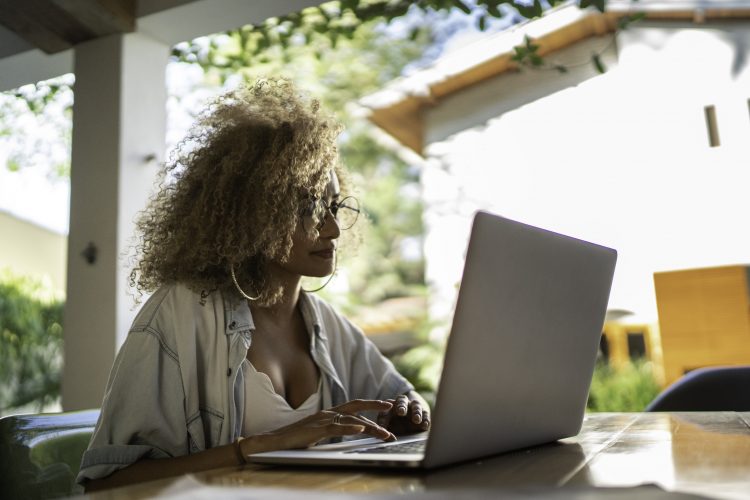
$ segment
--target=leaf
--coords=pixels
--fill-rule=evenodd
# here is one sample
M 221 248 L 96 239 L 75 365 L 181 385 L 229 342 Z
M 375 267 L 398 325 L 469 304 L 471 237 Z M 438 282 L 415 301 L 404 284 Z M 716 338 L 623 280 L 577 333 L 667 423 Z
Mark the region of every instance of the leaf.
M 478 22 L 478 29 L 481 31 L 485 31 L 487 18 L 485 15 L 483 15 L 479 17 Z
M 347 9 L 354 11 L 357 7 L 359 5 L 359 1 L 357 0 L 340 0 L 340 2 L 342 10 Z
M 528 19 L 533 19 L 533 18 L 541 16 L 543 12 L 543 7 L 540 0 L 534 0 L 533 4 L 529 5 L 518 1 L 513 1 L 512 6 L 517 10 L 519 14 Z
M 471 14 L 472 12 L 471 8 L 465 4 L 462 0 L 453 0 L 453 5 L 466 14 Z
M 6 165 L 7 170 L 11 172 L 18 172 L 20 169 L 20 164 L 14 159 L 8 159 Z
M 639 12 L 634 14 L 624 16 L 618 19 L 617 23 L 618 25 L 618 29 L 623 30 L 628 28 L 631 23 L 637 22 L 645 18 L 646 14 L 643 12 Z
M 606 0 L 580 0 L 580 5 L 579 3 L 580 8 L 587 8 L 592 6 L 596 8 L 600 12 L 604 12 L 606 8 Z
M 326 21 L 330 21 L 331 20 L 331 16 L 326 11 L 323 7 L 317 7 L 317 10 L 321 16 L 322 15 L 326 20 Z
M 486 9 L 487 13 L 493 17 L 498 18 L 500 18 L 505 17 L 504 16 L 503 12 L 499 9 L 497 5 L 493 4 L 489 4 Z
M 606 72 L 606 67 L 602 61 L 600 55 L 598 54 L 593 54 L 592 57 L 592 62 L 599 73 L 602 74 Z

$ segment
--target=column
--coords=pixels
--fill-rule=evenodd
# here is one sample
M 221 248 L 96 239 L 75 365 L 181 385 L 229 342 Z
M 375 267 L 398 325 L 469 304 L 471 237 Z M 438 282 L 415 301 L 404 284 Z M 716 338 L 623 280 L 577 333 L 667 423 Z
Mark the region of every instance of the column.
M 107 378 L 117 350 L 123 341 L 136 312 L 127 282 L 128 267 L 124 257 L 133 232 L 133 219 L 145 204 L 152 190 L 158 164 L 163 161 L 165 144 L 166 102 L 165 72 L 170 46 L 143 34 L 132 33 L 105 37 L 75 47 L 75 101 L 73 111 L 70 230 L 68 242 L 67 293 L 64 321 L 64 366 L 62 388 L 62 408 L 67 411 L 100 406 Z

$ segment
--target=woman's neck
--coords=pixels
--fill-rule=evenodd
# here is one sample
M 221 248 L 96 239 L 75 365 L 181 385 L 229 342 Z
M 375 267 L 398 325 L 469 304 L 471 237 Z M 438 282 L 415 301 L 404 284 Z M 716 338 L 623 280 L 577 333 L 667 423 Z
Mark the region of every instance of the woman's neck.
M 291 277 L 281 280 L 278 284 L 282 286 L 282 296 L 277 302 L 269 306 L 259 306 L 252 302 L 250 302 L 251 311 L 254 317 L 262 317 L 275 323 L 282 324 L 292 320 L 296 311 L 299 300 L 301 287 L 301 277 Z

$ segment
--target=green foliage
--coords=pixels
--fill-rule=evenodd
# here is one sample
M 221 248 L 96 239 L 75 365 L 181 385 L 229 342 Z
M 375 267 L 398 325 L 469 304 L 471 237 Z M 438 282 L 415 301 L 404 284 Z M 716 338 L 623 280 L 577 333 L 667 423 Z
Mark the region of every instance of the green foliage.
M 411 349 L 402 354 L 395 356 L 392 360 L 398 371 L 413 384 L 415 388 L 426 400 L 433 407 L 442 368 L 444 350 L 443 346 L 431 342 L 427 342 Z
M 531 19 L 541 16 L 546 8 L 563 4 L 564 0 L 366 0 L 340 0 L 328 2 L 285 15 L 268 19 L 261 23 L 247 26 L 226 33 L 234 48 L 230 51 L 217 51 L 219 39 L 213 36 L 208 46 L 197 41 L 176 45 L 171 54 L 177 61 L 197 62 L 207 67 L 238 70 L 267 63 L 275 58 L 274 51 L 281 51 L 283 61 L 289 63 L 293 58 L 288 49 L 303 46 L 313 48 L 314 57 L 321 60 L 328 51 L 336 49 L 343 40 L 353 40 L 365 29 L 375 23 L 390 23 L 411 14 L 408 39 L 415 40 L 432 29 L 430 14 L 446 15 L 450 13 L 459 13 L 475 19 L 479 30 L 484 31 L 488 26 L 488 18 L 501 19 L 511 12 L 521 19 Z M 532 42 L 528 38 L 514 59 L 522 65 L 533 67 L 546 67 L 543 57 L 529 47 Z M 606 8 L 606 0 L 579 0 L 579 8 L 593 7 L 603 13 Z M 642 14 L 621 17 L 617 29 L 626 29 L 629 24 L 642 18 Z M 563 65 L 549 64 L 551 68 L 561 72 L 568 71 Z M 601 72 L 601 67 L 592 58 L 592 62 Z
M 52 181 L 69 178 L 70 172 L 70 153 L 72 134 L 73 75 L 70 74 L 34 84 L 26 85 L 12 91 L 0 93 L 0 149 L 5 151 L 5 167 L 8 171 L 17 172 L 26 169 L 38 168 Z
M 594 412 L 636 412 L 643 411 L 648 404 L 659 394 L 660 388 L 654 378 L 651 363 L 643 360 L 639 360 L 619 369 L 614 369 L 607 364 L 601 363 L 597 364 L 591 386 L 587 409 Z
M 38 115 L 42 113 L 47 106 L 59 99 L 64 94 L 68 93 L 72 88 L 72 79 L 62 77 L 25 85 L 8 93 L 23 101 L 29 110 L 33 113 Z
M 63 302 L 49 292 L 50 287 L 36 280 L 27 277 L 17 276 L 5 271 L 0 274 L 0 414 L 7 413 L 10 409 L 35 404 L 39 410 L 59 397 L 62 366 L 62 322 Z

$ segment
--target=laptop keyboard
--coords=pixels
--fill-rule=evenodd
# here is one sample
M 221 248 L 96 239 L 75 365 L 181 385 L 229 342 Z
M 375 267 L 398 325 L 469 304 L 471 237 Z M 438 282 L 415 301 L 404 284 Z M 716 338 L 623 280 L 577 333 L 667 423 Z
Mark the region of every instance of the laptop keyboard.
M 421 440 L 419 441 L 414 441 L 395 444 L 386 446 L 382 446 L 348 451 L 347 453 L 368 453 L 407 454 L 424 453 L 426 440 Z

